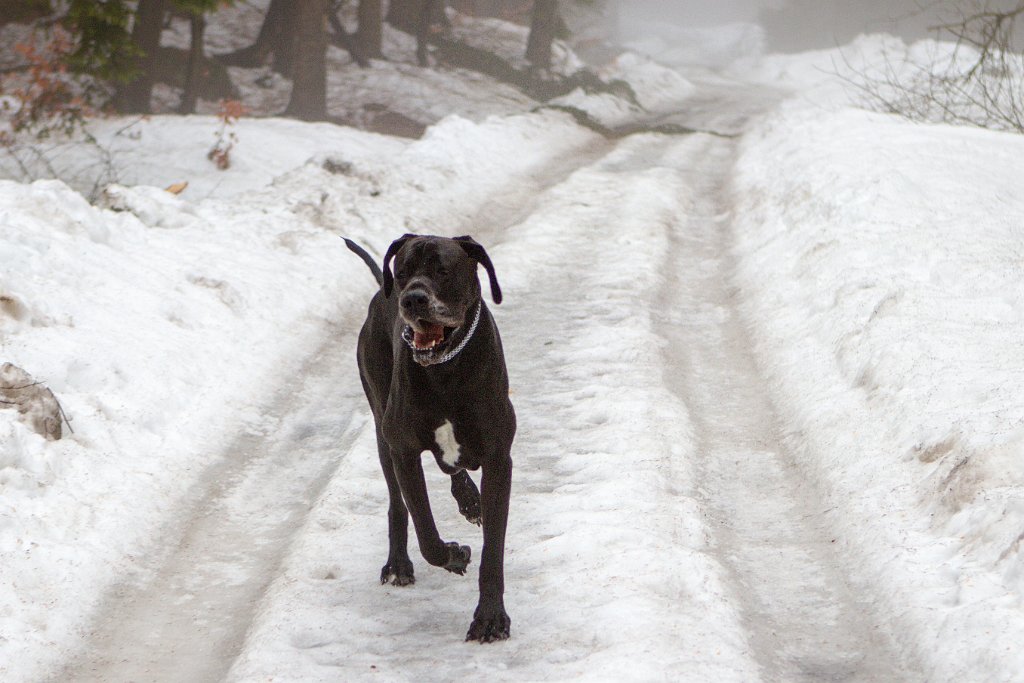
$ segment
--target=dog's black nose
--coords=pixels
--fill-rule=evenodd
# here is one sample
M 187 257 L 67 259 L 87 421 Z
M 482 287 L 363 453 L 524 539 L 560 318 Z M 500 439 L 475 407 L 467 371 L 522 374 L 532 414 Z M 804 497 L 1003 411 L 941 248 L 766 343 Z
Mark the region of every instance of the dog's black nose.
M 424 291 L 419 289 L 413 289 L 402 294 L 401 301 L 402 308 L 408 311 L 416 311 L 425 310 L 429 302 L 428 294 Z

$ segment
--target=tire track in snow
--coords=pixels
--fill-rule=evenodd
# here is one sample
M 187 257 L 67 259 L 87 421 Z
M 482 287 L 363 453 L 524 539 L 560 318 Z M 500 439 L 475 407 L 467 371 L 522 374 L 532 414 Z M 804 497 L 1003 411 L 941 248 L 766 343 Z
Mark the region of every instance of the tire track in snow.
M 687 403 L 700 445 L 700 496 L 709 513 L 715 552 L 728 570 L 765 681 L 874 681 L 915 680 L 912 674 L 896 657 L 889 636 L 872 620 L 872 593 L 852 587 L 828 529 L 819 498 L 788 456 L 764 384 L 756 368 L 744 328 L 735 311 L 732 299 L 736 294 L 728 285 L 728 216 L 724 188 L 733 159 L 735 144 L 711 138 L 692 138 L 692 165 L 681 167 L 694 203 L 673 232 L 661 305 L 660 331 L 670 342 L 666 347 L 666 383 Z
M 299 528 L 333 470 L 357 436 L 363 422 L 360 411 L 339 409 L 362 399 L 361 389 L 349 370 L 355 344 L 355 333 L 333 328 L 325 344 L 310 357 L 292 383 L 281 385 L 268 408 L 246 421 L 243 432 L 201 479 L 202 483 L 180 507 L 187 516 L 174 522 L 166 537 L 176 539 L 138 574 L 116 585 L 94 622 L 82 654 L 57 677 L 61 681 L 220 681 L 237 654 L 262 593 L 273 578 L 294 532 Z
M 528 680 L 681 680 L 750 681 L 757 672 L 734 604 L 722 579 L 725 573 L 708 550 L 695 487 L 693 439 L 683 404 L 661 383 L 661 351 L 648 304 L 658 292 L 658 276 L 651 266 L 667 250 L 667 232 L 682 204 L 661 194 L 671 173 L 664 168 L 662 154 L 680 144 L 679 138 L 639 136 L 623 140 L 615 149 L 551 189 L 523 223 L 512 228 L 492 254 L 507 274 L 503 282 L 506 300 L 499 311 L 510 364 L 514 402 L 520 416 L 510 537 L 510 576 L 521 577 L 519 605 L 528 632 L 518 637 L 541 640 L 555 655 L 545 668 L 516 672 Z

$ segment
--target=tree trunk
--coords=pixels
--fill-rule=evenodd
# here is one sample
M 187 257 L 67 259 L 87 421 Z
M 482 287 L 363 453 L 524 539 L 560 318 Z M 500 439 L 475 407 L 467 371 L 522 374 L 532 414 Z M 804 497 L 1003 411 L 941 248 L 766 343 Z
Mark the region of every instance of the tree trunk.
M 423 0 L 420 10 L 419 22 L 416 29 L 417 43 L 417 53 L 418 63 L 424 67 L 429 65 L 428 54 L 428 45 L 435 26 L 439 25 L 445 28 L 450 27 L 445 10 L 445 0 Z
M 197 12 L 190 15 L 191 33 L 191 40 L 190 49 L 183 93 L 179 108 L 179 114 L 194 114 L 198 98 L 199 83 L 203 66 L 203 48 L 205 27 L 206 23 L 204 14 Z
M 409 34 L 415 34 L 418 25 L 421 12 L 421 7 L 423 0 L 390 0 L 386 20 L 391 25 Z
M 154 80 L 152 73 L 153 62 L 160 42 L 163 20 L 164 0 L 139 0 L 132 33 L 132 40 L 142 52 L 142 56 L 136 60 L 136 67 L 139 71 L 135 79 L 119 87 L 115 97 L 115 106 L 121 113 L 149 113 Z
M 532 21 L 527 45 L 526 58 L 536 69 L 550 69 L 551 63 L 552 45 L 558 26 L 557 0 L 535 0 Z
M 293 44 L 291 40 L 295 13 L 291 11 L 293 0 L 271 0 L 266 14 L 255 43 L 234 52 L 217 56 L 216 59 L 225 65 L 252 68 L 262 66 L 270 55 L 274 55 L 273 69 L 286 76 L 290 75 L 290 63 Z
M 275 15 L 270 23 L 269 31 L 272 32 L 268 39 L 268 44 L 273 57 L 271 64 L 273 71 L 290 78 L 294 76 L 293 68 L 297 51 L 302 47 L 298 37 L 302 32 L 300 16 L 304 10 L 303 5 L 308 4 L 305 0 L 272 0 L 271 6 L 268 10 L 268 21 L 271 8 L 276 10 Z M 326 0 L 314 4 L 324 4 L 322 15 L 326 13 Z M 319 33 L 323 34 L 321 18 Z
M 380 58 L 382 54 L 382 5 L 381 0 L 360 0 L 358 7 L 358 27 L 356 35 L 356 42 L 362 55 L 371 58 Z
M 349 34 L 337 16 L 337 11 L 341 4 L 340 0 L 333 0 L 328 7 L 327 15 L 329 24 L 332 30 L 329 36 L 330 43 L 347 51 L 356 63 L 361 67 L 365 68 L 370 66 L 369 60 L 358 41 L 357 36 Z
M 418 63 L 421 67 L 425 67 L 429 65 L 428 52 L 428 44 L 431 27 L 431 18 L 432 0 L 422 0 L 420 9 L 420 13 L 416 28 L 417 48 L 416 54 Z
M 293 49 L 294 58 L 291 64 L 293 87 L 290 100 L 284 115 L 310 121 L 326 119 L 326 66 L 325 61 L 327 42 L 324 20 L 327 13 L 327 0 L 294 0 L 295 12 L 294 20 Z
M 450 25 L 444 10 L 444 0 L 392 0 L 388 5 L 386 22 L 398 30 L 414 36 L 420 36 L 424 16 L 430 16 L 426 28 L 429 34 L 430 26 L 437 24 L 446 27 Z

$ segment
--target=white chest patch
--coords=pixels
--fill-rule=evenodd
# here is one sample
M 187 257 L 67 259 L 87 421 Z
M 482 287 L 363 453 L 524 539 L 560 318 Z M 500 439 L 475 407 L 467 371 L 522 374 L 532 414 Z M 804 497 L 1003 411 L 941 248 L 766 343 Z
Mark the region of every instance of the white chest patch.
M 435 430 L 435 441 L 438 445 L 442 453 L 442 460 L 447 464 L 454 467 L 459 458 L 460 452 L 460 444 L 456 441 L 452 424 L 446 420 L 442 425 Z

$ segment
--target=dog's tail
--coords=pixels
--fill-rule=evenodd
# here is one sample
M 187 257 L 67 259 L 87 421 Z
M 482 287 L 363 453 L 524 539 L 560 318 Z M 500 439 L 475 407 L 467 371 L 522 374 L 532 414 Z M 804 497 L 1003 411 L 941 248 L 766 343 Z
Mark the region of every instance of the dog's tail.
M 358 244 L 351 240 L 343 237 L 343 239 L 348 249 L 357 255 L 367 264 L 374 276 L 378 284 L 381 285 L 383 281 L 383 275 L 381 269 L 370 254 Z

